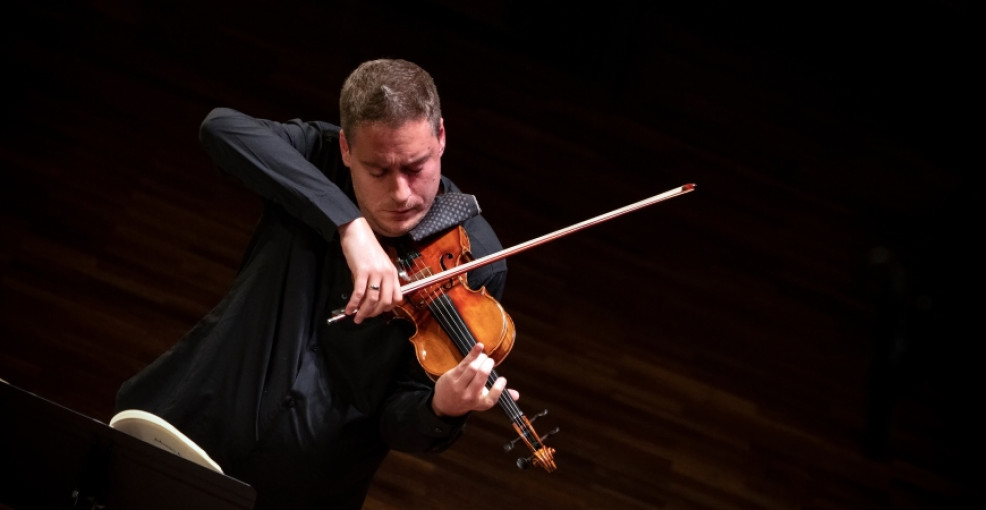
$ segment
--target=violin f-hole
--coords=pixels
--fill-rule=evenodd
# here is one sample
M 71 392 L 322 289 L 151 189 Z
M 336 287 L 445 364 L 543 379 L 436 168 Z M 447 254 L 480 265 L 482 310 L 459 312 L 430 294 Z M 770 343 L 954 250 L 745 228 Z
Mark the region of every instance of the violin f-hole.
M 450 269 L 450 267 L 446 265 L 446 261 L 454 261 L 455 257 L 452 253 L 447 252 L 440 256 L 438 262 L 443 272 Z M 446 289 L 451 289 L 453 285 L 453 279 L 449 279 L 444 283 L 443 287 Z

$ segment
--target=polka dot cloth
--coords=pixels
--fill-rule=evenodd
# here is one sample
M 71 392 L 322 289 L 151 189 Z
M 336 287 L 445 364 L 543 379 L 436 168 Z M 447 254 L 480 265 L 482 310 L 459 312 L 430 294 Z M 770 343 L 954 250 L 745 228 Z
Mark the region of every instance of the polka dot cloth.
M 457 225 L 481 212 L 475 196 L 459 193 L 446 193 L 437 195 L 431 209 L 417 226 L 409 232 L 411 239 L 416 242 L 436 233 Z

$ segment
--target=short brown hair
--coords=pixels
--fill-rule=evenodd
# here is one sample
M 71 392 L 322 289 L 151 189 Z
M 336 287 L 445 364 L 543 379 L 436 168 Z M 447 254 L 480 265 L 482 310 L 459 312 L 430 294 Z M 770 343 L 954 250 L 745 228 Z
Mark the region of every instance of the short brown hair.
M 412 120 L 427 119 L 437 136 L 440 127 L 441 115 L 440 99 L 434 82 L 430 74 L 418 65 L 402 59 L 378 59 L 364 62 L 349 75 L 343 84 L 340 96 L 340 125 L 348 140 L 353 143 L 357 128 L 365 123 L 382 122 L 395 127 Z

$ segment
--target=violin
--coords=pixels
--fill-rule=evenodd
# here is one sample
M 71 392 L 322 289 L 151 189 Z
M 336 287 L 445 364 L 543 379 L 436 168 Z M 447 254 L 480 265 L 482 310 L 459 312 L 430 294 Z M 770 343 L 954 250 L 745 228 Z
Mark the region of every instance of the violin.
M 404 304 L 395 307 L 395 315 L 415 324 L 415 333 L 410 339 L 414 344 L 418 361 L 433 380 L 452 368 L 479 342 L 484 343 L 484 352 L 498 365 L 512 349 L 516 334 L 513 321 L 500 304 L 482 288 L 475 290 L 468 288 L 465 275 L 468 271 L 602 222 L 692 191 L 697 185 L 690 183 L 486 256 L 473 259 L 469 246 L 468 236 L 461 225 L 447 231 L 426 246 L 405 245 L 395 256 L 402 284 L 401 290 L 405 297 Z M 503 448 L 508 451 L 521 439 L 532 453 L 529 457 L 517 459 L 517 467 L 524 468 L 534 465 L 550 472 L 555 471 L 554 449 L 545 445 L 544 440 L 558 432 L 557 427 L 544 436 L 538 435 L 531 423 L 548 412 L 543 411 L 531 419 L 527 418 L 505 390 L 497 401 L 510 419 L 519 437 L 507 443 Z M 336 310 L 326 321 L 331 324 L 348 316 L 341 310 Z M 498 377 L 494 369 L 485 383 L 488 389 Z
M 418 362 L 433 380 L 456 366 L 477 343 L 482 343 L 486 354 L 498 365 L 510 353 L 517 335 L 513 321 L 498 301 L 487 293 L 485 288 L 469 289 L 465 273 L 449 279 L 445 279 L 406 294 L 403 303 L 394 308 L 394 316 L 413 322 L 416 331 L 409 339 L 414 345 Z M 427 245 L 418 246 L 407 243 L 397 249 L 396 263 L 403 285 L 447 270 L 472 258 L 469 239 L 464 227 L 459 225 L 432 239 Z M 519 437 L 503 446 L 508 452 L 519 439 L 528 447 L 531 456 L 517 460 L 517 467 L 524 468 L 534 465 L 550 472 L 555 471 L 554 449 L 543 444 L 547 437 L 558 432 L 557 428 L 542 437 L 534 429 L 532 419 L 528 419 L 507 391 L 502 391 L 497 402 L 510 419 Z M 490 389 L 499 376 L 494 368 L 486 382 L 486 387 Z M 533 418 L 546 415 L 546 410 Z

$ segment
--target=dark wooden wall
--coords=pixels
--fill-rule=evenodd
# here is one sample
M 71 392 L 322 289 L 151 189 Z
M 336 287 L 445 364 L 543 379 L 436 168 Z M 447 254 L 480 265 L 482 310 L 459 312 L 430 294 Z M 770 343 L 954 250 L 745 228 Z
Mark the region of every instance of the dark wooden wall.
M 498 409 L 476 416 L 465 439 L 440 457 L 390 456 L 366 504 L 371 509 L 545 508 L 704 509 L 967 508 L 984 502 L 978 470 L 982 455 L 979 335 L 966 321 L 981 310 L 979 158 L 973 158 L 978 34 L 970 9 L 953 1 L 871 6 L 848 2 L 738 5 L 708 1 L 675 5 L 621 0 L 561 8 L 515 1 L 390 3 L 338 1 L 13 1 L 2 16 L 3 108 L 0 144 L 0 378 L 101 421 L 109 421 L 116 386 L 168 348 L 224 295 L 260 209 L 257 199 L 218 175 L 196 143 L 198 123 L 213 106 L 231 106 L 261 117 L 335 120 L 340 81 L 361 60 L 383 56 L 408 58 L 431 70 L 442 92 L 449 139 L 444 171 L 475 195 L 507 247 L 691 182 L 698 190 L 515 256 L 504 303 L 518 327 L 517 345 L 499 369 L 523 395 L 519 405 L 530 413 L 550 411 L 535 423 L 542 432 L 556 426 L 557 472 L 518 471 L 500 445 L 514 434 Z

